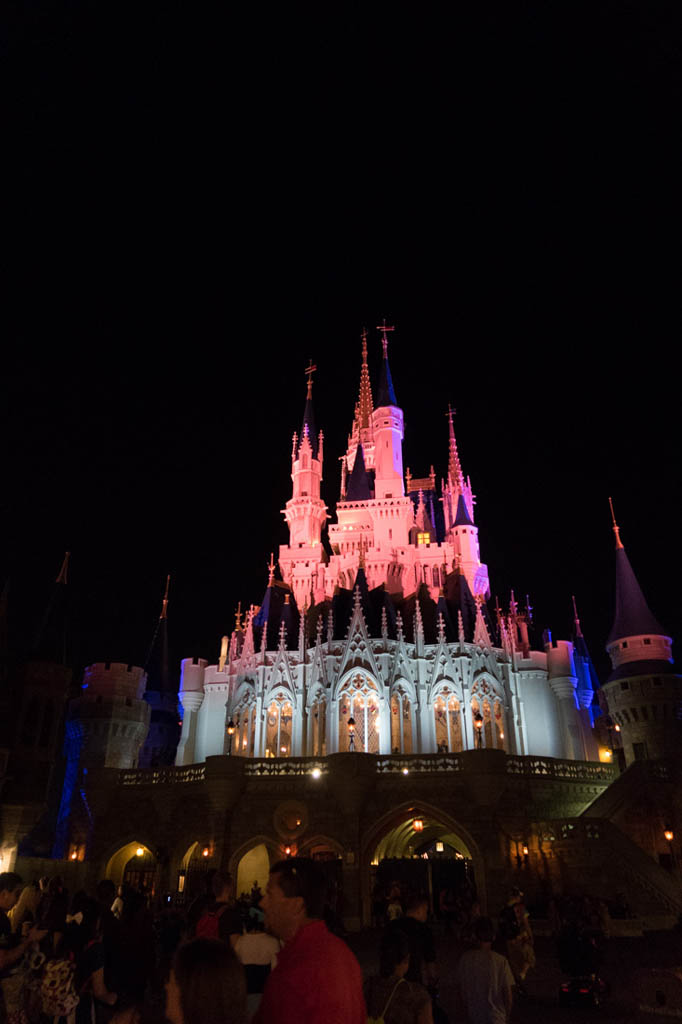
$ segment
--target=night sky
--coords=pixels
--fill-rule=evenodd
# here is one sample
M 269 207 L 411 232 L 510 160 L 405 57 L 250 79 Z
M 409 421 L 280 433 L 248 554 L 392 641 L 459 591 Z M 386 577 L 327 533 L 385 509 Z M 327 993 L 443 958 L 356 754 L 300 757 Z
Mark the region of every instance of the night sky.
M 381 318 L 396 326 L 389 349 L 394 383 L 406 420 L 404 462 L 416 477 L 447 468 L 447 403 L 454 404 L 460 456 L 477 495 L 477 524 L 494 596 L 530 595 L 539 627 L 570 636 L 572 592 L 577 598 L 585 634 L 600 672 L 613 602 L 613 544 L 607 498 L 613 496 L 624 543 L 654 613 L 678 640 L 681 616 L 679 526 L 679 181 L 679 15 L 676 4 L 598 3 L 587 18 L 552 4 L 460 15 L 452 22 L 348 5 L 305 17 L 302 11 L 211 21 L 177 8 L 92 13 L 77 4 L 60 10 L 43 1 L 13 16 L 8 47 L 12 185 L 5 247 L 9 314 L 2 386 L 6 445 L 1 576 L 10 580 L 12 649 L 25 649 L 42 613 L 65 549 L 71 550 L 72 655 L 78 667 L 98 659 L 143 663 L 157 621 L 166 573 L 171 572 L 170 639 L 173 657 L 216 657 L 238 601 L 261 603 L 270 553 L 288 537 L 280 511 L 290 495 L 291 434 L 301 426 L 307 360 L 318 364 L 314 392 L 317 419 L 325 434 L 325 499 L 330 508 L 339 496 L 339 463 L 358 393 L 361 328 L 370 329 L 370 367 L 377 370 Z

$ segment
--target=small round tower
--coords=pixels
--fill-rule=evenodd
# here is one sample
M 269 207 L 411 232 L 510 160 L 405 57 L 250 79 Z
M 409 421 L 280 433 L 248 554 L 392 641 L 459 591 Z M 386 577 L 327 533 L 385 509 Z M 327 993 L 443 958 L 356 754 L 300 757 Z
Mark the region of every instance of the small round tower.
M 614 516 L 613 525 L 616 543 L 616 604 L 614 622 L 608 638 L 606 648 L 612 662 L 612 672 L 600 691 L 600 703 L 603 709 L 620 728 L 626 765 L 636 760 L 660 758 L 678 753 L 682 739 L 682 725 L 679 714 L 682 704 L 682 679 L 675 671 L 672 656 L 672 641 L 650 611 L 622 543 Z
M 79 723 L 82 740 L 80 763 L 82 768 L 126 768 L 137 767 L 139 753 L 149 728 L 151 709 L 143 697 L 147 678 L 141 667 L 119 663 L 96 663 L 85 669 L 80 696 L 70 701 L 68 718 L 71 723 Z

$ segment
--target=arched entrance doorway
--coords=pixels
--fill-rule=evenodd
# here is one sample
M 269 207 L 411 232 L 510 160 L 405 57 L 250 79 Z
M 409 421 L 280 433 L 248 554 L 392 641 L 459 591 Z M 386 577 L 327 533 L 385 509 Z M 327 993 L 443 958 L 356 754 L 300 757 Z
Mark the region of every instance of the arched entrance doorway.
M 117 885 L 127 885 L 136 891 L 143 892 L 149 897 L 154 897 L 158 882 L 158 867 L 156 859 L 151 851 L 144 843 L 137 841 L 131 841 L 123 846 L 111 856 L 106 866 L 105 877 L 111 879 Z
M 236 888 L 235 892 L 238 897 L 245 893 L 248 897 L 254 891 L 254 887 L 264 892 L 267 884 L 270 867 L 270 857 L 266 844 L 261 842 L 249 849 L 241 858 L 238 863 L 236 875 Z
M 394 810 L 384 817 L 368 835 L 363 851 L 361 874 L 364 925 L 378 924 L 385 916 L 391 892 L 403 902 L 416 892 L 428 895 L 430 908 L 437 917 L 444 917 L 455 902 L 469 906 L 475 901 L 485 903 L 485 882 L 482 859 L 471 836 L 447 815 L 435 808 L 422 804 Z

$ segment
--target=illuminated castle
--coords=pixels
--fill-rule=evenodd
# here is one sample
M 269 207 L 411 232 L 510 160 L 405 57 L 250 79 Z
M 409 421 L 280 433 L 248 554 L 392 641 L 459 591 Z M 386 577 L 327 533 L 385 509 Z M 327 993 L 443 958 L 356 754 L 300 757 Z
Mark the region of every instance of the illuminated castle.
M 228 752 L 246 757 L 322 756 L 350 750 L 378 754 L 422 754 L 494 747 L 516 755 L 537 755 L 576 760 L 599 760 L 591 710 L 596 680 L 583 638 L 575 643 L 546 635 L 540 648 L 533 646 L 531 609 L 519 607 L 512 596 L 508 611 L 491 608 L 488 569 L 481 559 L 471 482 L 462 469 L 450 411 L 447 474 L 438 487 L 434 469 L 420 480 L 403 471 L 403 412 L 396 397 L 388 359 L 388 327 L 381 328 L 383 351 L 378 385 L 373 392 L 367 361 L 367 337 L 363 335 L 359 395 L 341 467 L 340 497 L 332 521 L 321 495 L 324 457 L 324 433 L 315 426 L 310 365 L 301 434 L 294 434 L 291 455 L 292 493 L 283 511 L 289 530 L 289 543 L 279 548 L 279 580 L 271 557 L 268 585 L 260 607 L 252 605 L 229 639 L 224 638 L 218 665 L 199 659 L 184 660 L 179 695 L 185 718 L 175 764 L 186 765 Z

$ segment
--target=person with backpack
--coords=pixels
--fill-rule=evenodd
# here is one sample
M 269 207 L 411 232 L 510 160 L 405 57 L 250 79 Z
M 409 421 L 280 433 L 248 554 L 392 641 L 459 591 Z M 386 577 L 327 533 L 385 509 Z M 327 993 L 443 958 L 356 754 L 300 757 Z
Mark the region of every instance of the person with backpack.
M 410 949 L 408 936 L 399 929 L 388 929 L 384 934 L 381 946 L 379 976 L 370 977 L 365 983 L 364 992 L 368 1013 L 368 1023 L 379 1024 L 433 1024 L 432 1001 L 428 991 L 420 983 L 407 981 L 405 977 L 409 967 Z
M 242 935 L 242 927 L 241 916 L 233 900 L 233 888 L 232 879 L 229 874 L 218 871 L 213 875 L 212 886 L 214 899 L 207 907 L 197 923 L 195 933 L 196 938 L 217 939 L 230 944 L 234 950 L 238 938 Z

